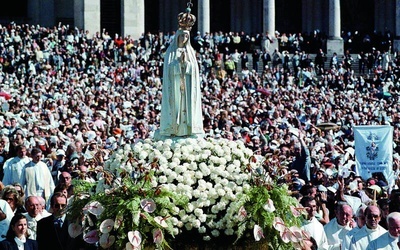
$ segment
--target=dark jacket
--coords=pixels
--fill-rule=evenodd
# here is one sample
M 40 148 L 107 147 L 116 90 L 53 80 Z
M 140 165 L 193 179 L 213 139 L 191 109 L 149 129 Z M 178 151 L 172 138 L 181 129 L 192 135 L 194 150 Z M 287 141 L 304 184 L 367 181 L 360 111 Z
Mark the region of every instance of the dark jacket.
M 0 249 L 3 250 L 18 250 L 18 248 L 17 244 L 14 239 L 10 240 L 6 239 L 6 240 L 0 242 Z M 26 241 L 24 244 L 24 250 L 38 250 L 38 245 L 36 240 L 28 239 L 26 239 Z
M 70 223 L 66 218 L 61 227 L 59 229 L 55 222 L 57 218 L 53 215 L 41 219 L 37 222 L 37 239 L 39 250 L 46 250 L 50 249 L 63 250 L 75 250 L 75 239 L 70 237 L 68 231 L 68 227 Z

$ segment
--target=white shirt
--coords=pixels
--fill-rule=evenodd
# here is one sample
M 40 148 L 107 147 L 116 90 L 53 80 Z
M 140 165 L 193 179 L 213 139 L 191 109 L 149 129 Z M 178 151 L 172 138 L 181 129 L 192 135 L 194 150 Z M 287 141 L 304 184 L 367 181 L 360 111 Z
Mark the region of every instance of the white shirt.
M 398 241 L 398 237 L 391 236 L 389 232 L 386 232 L 376 239 L 370 242 L 366 250 L 398 250 L 399 248 L 397 244 L 399 240 Z
M 2 181 L 4 185 L 10 185 L 16 182 L 21 183 L 25 182 L 25 175 L 23 174 L 25 165 L 31 160 L 29 157 L 25 157 L 21 158 L 17 156 L 7 160 L 4 164 L 4 176 Z
M 348 250 L 362 250 L 366 249 L 369 243 L 374 240 L 381 236 L 383 234 L 387 232 L 384 228 L 379 225 L 376 229 L 370 229 L 366 226 L 362 227 L 351 239 Z
M 337 218 L 335 218 L 331 220 L 324 226 L 325 234 L 326 234 L 329 247 L 329 249 L 336 250 L 340 250 L 340 248 L 341 244 L 345 237 L 345 236 L 351 229 L 348 225 L 344 226 L 339 225 L 337 221 Z
M 42 217 L 39 213 L 35 218 L 31 217 L 27 212 L 22 214 L 25 215 L 27 219 L 27 225 L 28 229 L 27 229 L 29 237 L 27 238 L 31 239 L 36 240 L 37 232 L 37 223 Z
M 347 247 L 350 243 L 352 236 L 356 234 L 360 229 L 361 231 L 361 228 L 357 226 L 357 227 L 354 228 L 348 232 L 345 236 L 343 241 L 342 242 L 342 249 L 348 249 L 348 247 Z
M 307 220 L 303 221 L 301 228 L 309 233 L 311 237 L 313 237 L 317 243 L 318 249 L 328 249 L 328 244 L 326 235 L 324 229 L 323 225 L 314 217 L 310 220 Z

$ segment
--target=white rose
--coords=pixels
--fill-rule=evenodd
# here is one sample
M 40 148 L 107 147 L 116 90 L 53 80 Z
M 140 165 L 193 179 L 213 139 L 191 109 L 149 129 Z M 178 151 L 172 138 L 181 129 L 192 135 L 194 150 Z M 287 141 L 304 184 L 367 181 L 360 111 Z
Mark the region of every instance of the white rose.
M 165 151 L 163 154 L 164 158 L 165 156 L 165 159 L 169 160 L 167 159 L 171 159 L 171 158 L 173 155 L 174 154 L 170 151 Z
M 147 158 L 148 154 L 146 151 L 141 151 L 139 155 L 139 159 L 143 160 Z
M 200 220 L 196 219 L 197 220 L 193 220 L 192 224 L 194 228 L 199 228 L 201 224 Z
M 176 180 L 179 182 L 183 182 L 184 181 L 184 177 L 181 175 L 180 175 L 176 177 Z
M 158 182 L 163 184 L 167 182 L 167 178 L 165 176 L 161 176 L 159 177 L 158 178 Z
M 210 241 L 211 239 L 211 237 L 209 236 L 203 236 L 203 240 L 206 241 Z
M 217 230 L 212 230 L 211 233 L 213 237 L 218 237 L 220 234 L 221 233 Z
M 192 204 L 190 202 L 187 206 L 186 210 L 189 214 L 190 213 L 192 212 L 194 208 Z
M 202 214 L 198 217 L 199 219 L 202 223 L 206 222 L 207 219 L 207 215 L 206 214 Z
M 202 234 L 206 232 L 206 228 L 204 226 L 200 226 L 202 227 L 199 227 L 198 232 Z

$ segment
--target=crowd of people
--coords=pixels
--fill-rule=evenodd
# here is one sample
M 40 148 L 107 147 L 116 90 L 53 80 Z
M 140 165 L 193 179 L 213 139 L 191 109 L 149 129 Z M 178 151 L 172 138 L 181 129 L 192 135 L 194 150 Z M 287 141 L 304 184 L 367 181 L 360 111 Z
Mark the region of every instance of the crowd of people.
M 363 39 L 366 50 L 361 52 L 357 58 L 352 58 L 350 50 L 343 55 L 326 55 L 323 50 L 323 39 L 316 39 L 316 43 L 305 42 L 301 34 L 260 34 L 253 36 L 242 33 L 218 33 L 192 36 L 192 44 L 196 50 L 200 73 L 201 98 L 205 136 L 216 139 L 241 140 L 259 156 L 265 157 L 265 166 L 281 182 L 287 183 L 293 194 L 306 207 L 310 207 L 309 221 L 313 237 L 321 249 L 327 244 L 337 246 L 366 246 L 365 236 L 372 240 L 370 231 L 376 231 L 378 221 L 382 227 L 372 238 L 388 233 L 394 238 L 400 235 L 400 196 L 398 178 L 400 170 L 400 68 L 399 53 L 390 49 L 391 40 L 374 44 L 372 39 Z M 0 175 L 3 187 L 0 203 L 0 240 L 17 244 L 38 244 L 39 249 L 67 249 L 79 249 L 83 242 L 74 242 L 68 234 L 66 217 L 63 210 L 74 191 L 70 180 L 77 178 L 95 180 L 95 169 L 102 166 L 112 152 L 125 144 L 130 144 L 153 137 L 160 123 L 164 55 L 175 34 L 147 33 L 138 38 L 117 35 L 111 37 L 106 30 L 94 34 L 61 24 L 52 28 L 11 23 L 0 27 L 0 100 L 1 104 L 0 129 Z M 353 128 L 357 125 L 393 125 L 393 172 L 397 177 L 394 184 L 378 173 L 367 180 L 360 178 L 354 171 L 354 143 Z M 325 226 L 325 230 L 315 231 L 314 222 Z M 359 60 L 360 69 L 353 69 L 352 60 Z M 310 57 L 309 51 L 316 51 L 315 60 Z M 271 49 L 274 41 L 279 43 L 278 49 Z M 358 227 L 363 229 L 363 235 L 354 232 Z M 358 220 L 363 217 L 367 218 L 365 224 Z

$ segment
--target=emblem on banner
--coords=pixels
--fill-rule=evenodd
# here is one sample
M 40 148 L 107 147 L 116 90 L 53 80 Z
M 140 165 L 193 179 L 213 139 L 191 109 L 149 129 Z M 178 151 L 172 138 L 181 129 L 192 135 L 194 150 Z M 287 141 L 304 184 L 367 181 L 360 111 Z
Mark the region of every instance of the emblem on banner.
M 379 138 L 377 134 L 370 132 L 370 133 L 367 138 L 370 142 L 371 141 L 370 145 L 366 147 L 367 155 L 367 156 L 370 160 L 374 160 L 377 158 L 378 154 L 379 148 L 375 141 L 378 140 L 379 140 Z

